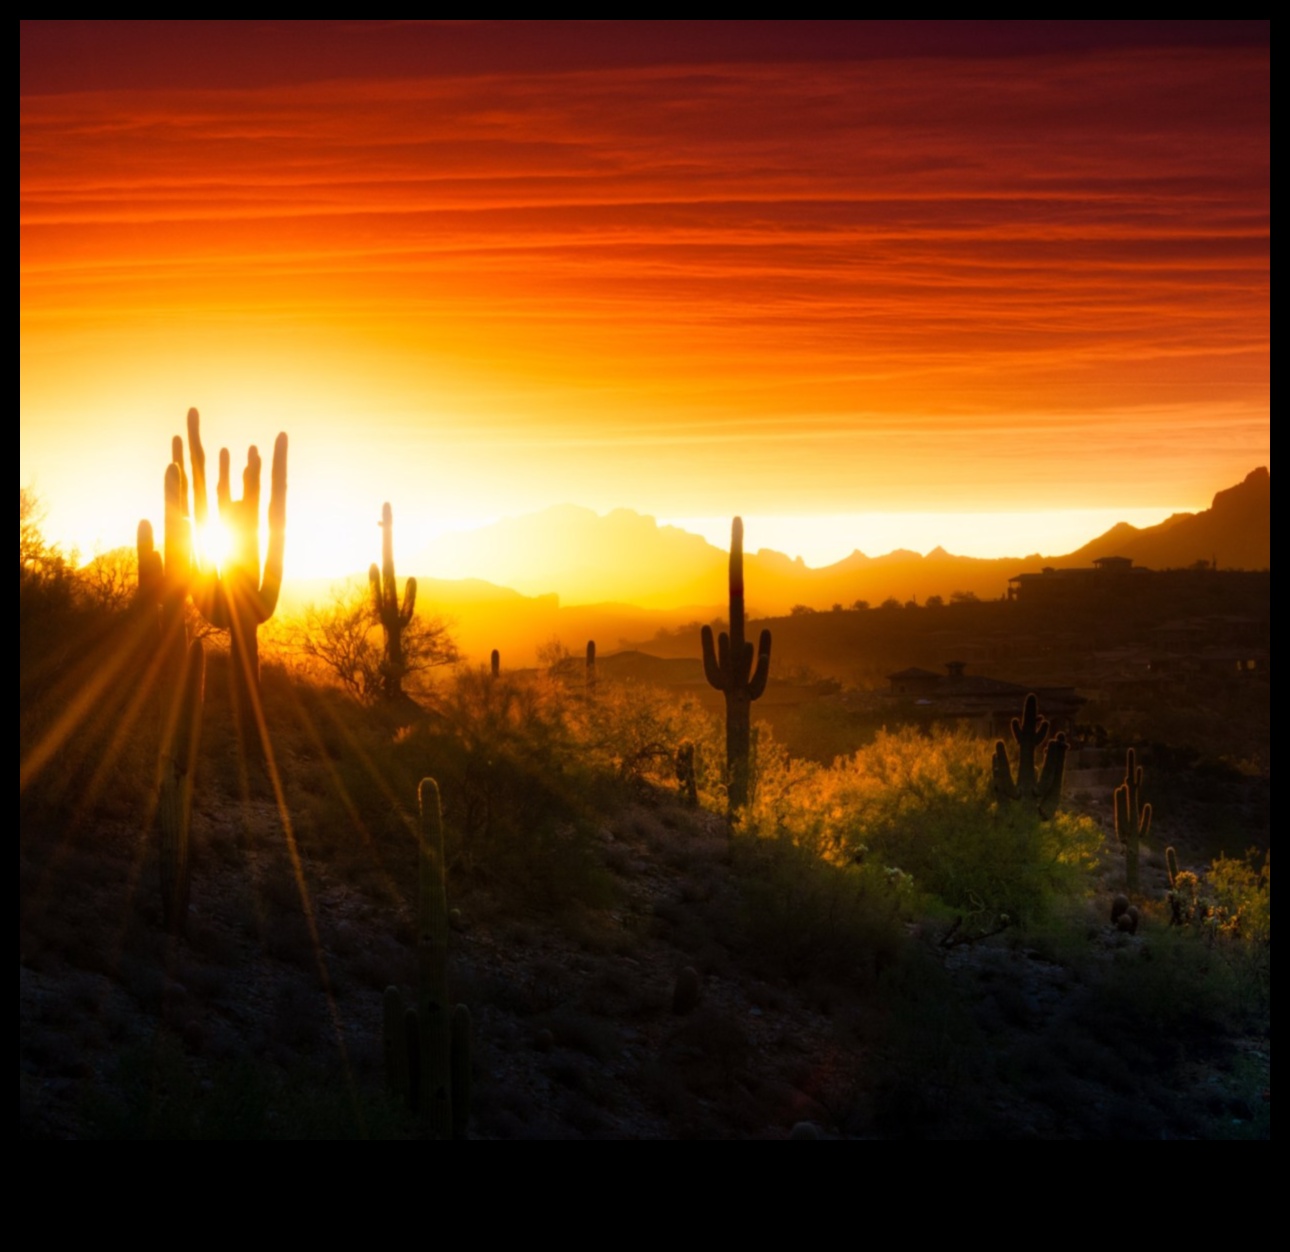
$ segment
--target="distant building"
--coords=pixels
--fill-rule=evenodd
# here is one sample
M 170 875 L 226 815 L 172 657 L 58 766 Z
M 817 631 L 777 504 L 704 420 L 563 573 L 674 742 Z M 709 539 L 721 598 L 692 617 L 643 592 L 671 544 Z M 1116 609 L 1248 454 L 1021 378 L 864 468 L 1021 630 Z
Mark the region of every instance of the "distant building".
M 1038 573 L 1024 573 L 1009 579 L 1009 598 L 1026 603 L 1070 604 L 1110 593 L 1120 593 L 1134 586 L 1137 581 L 1149 579 L 1152 572 L 1144 567 L 1134 567 L 1132 558 L 1117 556 L 1096 558 L 1091 567 L 1058 568 L 1045 567 Z

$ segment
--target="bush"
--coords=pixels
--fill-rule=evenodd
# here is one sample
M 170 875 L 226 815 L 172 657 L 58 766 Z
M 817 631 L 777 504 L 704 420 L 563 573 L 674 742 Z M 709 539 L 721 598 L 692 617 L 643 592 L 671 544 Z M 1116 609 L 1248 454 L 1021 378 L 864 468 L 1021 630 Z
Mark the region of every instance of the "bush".
M 297 654 L 317 662 L 330 677 L 337 679 L 355 698 L 371 704 L 385 693 L 385 655 L 380 625 L 375 616 L 369 586 L 353 579 L 332 589 L 330 602 L 323 606 L 309 605 L 302 621 L 290 637 L 289 647 Z M 403 678 L 410 679 L 437 667 L 457 664 L 459 651 L 444 620 L 416 614 L 402 632 Z
M 781 832 L 835 864 L 870 863 L 912 875 L 917 885 L 986 927 L 1000 924 L 1005 914 L 1012 923 L 1024 923 L 1042 916 L 1053 896 L 1080 884 L 1102 836 L 1092 820 L 1061 813 L 1046 823 L 1015 805 L 1000 807 L 993 797 L 987 744 L 966 734 L 937 731 L 928 737 L 912 729 L 880 733 L 871 745 L 827 770 L 801 761 L 788 763 L 763 734 L 762 766 L 752 818 L 762 834 Z

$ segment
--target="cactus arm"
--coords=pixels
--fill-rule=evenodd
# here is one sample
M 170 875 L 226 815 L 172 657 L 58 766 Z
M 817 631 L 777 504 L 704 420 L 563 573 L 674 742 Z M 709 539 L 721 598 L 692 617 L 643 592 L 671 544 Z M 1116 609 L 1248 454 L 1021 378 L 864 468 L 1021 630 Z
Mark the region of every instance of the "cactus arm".
M 161 556 L 156 550 L 152 525 L 147 519 L 139 521 L 137 532 L 137 544 L 138 580 L 137 599 L 139 604 L 150 607 L 155 605 L 160 597 L 163 578 L 163 568 Z
M 271 473 L 271 491 L 268 512 L 269 538 L 258 599 L 261 622 L 268 620 L 275 613 L 283 576 L 286 528 L 287 476 L 288 437 L 283 431 L 276 436 Z M 258 457 L 255 479 L 255 514 L 258 546 L 259 472 Z
M 760 633 L 756 669 L 749 683 L 749 699 L 758 700 L 764 692 L 768 678 L 772 638 L 770 630 L 764 630 Z
M 228 448 L 221 448 L 219 455 L 219 468 L 217 482 L 217 508 L 222 519 L 226 517 L 228 509 L 231 503 L 230 456 Z
M 406 583 L 402 608 L 399 614 L 399 623 L 401 627 L 407 627 L 410 623 L 414 613 L 417 588 L 416 578 L 409 578 Z
M 176 437 L 172 454 L 178 457 L 166 470 L 163 542 L 167 590 L 171 597 L 181 601 L 191 581 L 193 558 L 192 530 L 188 514 L 186 481 L 182 465 L 182 441 Z
M 373 613 L 379 620 L 382 616 L 384 607 L 382 595 L 381 573 L 377 566 L 374 562 L 369 568 L 369 579 L 372 595 Z
M 725 672 L 715 653 L 713 632 L 710 626 L 704 626 L 701 631 L 701 640 L 705 675 L 710 685 L 716 689 L 722 691 L 726 690 L 726 679 Z
M 1013 779 L 1004 740 L 997 740 L 992 763 L 993 785 L 998 800 L 1015 800 L 1020 797 Z
M 195 525 L 200 528 L 206 525 L 208 514 L 207 486 L 205 454 L 200 435 L 200 422 L 198 410 L 190 407 L 187 417 L 187 425 L 192 472 L 193 512 Z
M 1045 753 L 1043 768 L 1037 787 L 1038 809 L 1040 817 L 1046 820 L 1055 811 L 1060 801 L 1068 744 L 1065 732 L 1059 732 L 1048 744 Z

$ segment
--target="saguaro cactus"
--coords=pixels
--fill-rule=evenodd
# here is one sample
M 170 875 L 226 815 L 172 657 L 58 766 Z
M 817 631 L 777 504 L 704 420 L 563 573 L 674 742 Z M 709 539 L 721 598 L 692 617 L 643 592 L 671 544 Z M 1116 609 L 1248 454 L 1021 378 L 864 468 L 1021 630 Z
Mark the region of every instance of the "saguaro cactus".
M 417 587 L 415 578 L 408 578 L 401 609 L 398 600 L 392 546 L 392 507 L 388 502 L 383 505 L 381 525 L 383 532 L 381 569 L 372 563 L 369 573 L 375 615 L 383 628 L 385 653 L 382 669 L 384 693 L 387 699 L 396 699 L 402 695 L 401 683 L 406 670 L 403 646 L 403 633 L 410 623 L 414 612 Z
M 220 449 L 217 498 L 220 520 L 228 532 L 231 549 L 228 558 L 218 570 L 207 558 L 200 558 L 193 593 L 195 605 L 212 626 L 229 630 L 233 688 L 243 730 L 249 732 L 251 716 L 259 707 L 258 627 L 274 614 L 281 586 L 285 543 L 288 439 L 282 432 L 275 441 L 268 512 L 269 542 L 261 576 L 259 543 L 261 462 L 256 446 L 250 446 L 243 476 L 243 497 L 239 502 L 231 498 L 229 450 Z M 188 430 L 192 468 L 193 514 L 199 533 L 206 523 L 208 510 L 205 457 L 200 435 L 200 416 L 195 408 L 188 411 Z
M 160 837 L 160 874 L 164 924 L 170 932 L 184 933 L 189 897 L 190 871 L 189 843 L 194 771 L 200 733 L 204 687 L 204 653 L 199 640 L 186 647 L 183 608 L 192 573 L 191 527 L 189 522 L 182 439 L 176 436 L 172 443 L 172 462 L 166 469 L 163 553 L 156 551 L 151 522 L 140 521 L 137 536 L 139 582 L 138 601 L 145 623 L 143 643 L 152 656 L 151 672 L 157 687 L 160 726 L 157 824 Z
M 169 931 L 184 934 L 190 894 L 190 837 L 194 776 L 201 725 L 204 690 L 205 659 L 201 640 L 194 640 L 187 648 L 179 691 L 162 695 L 169 708 L 160 761 L 159 824 L 161 836 L 160 872 L 164 923 Z
M 701 633 L 705 675 L 709 683 L 725 695 L 727 728 L 728 809 L 732 815 L 747 804 L 749 788 L 750 717 L 751 703 L 763 694 L 768 677 L 772 639 L 769 629 L 761 631 L 754 669 L 753 645 L 745 640 L 745 614 L 743 564 L 743 525 L 740 517 L 733 518 L 729 572 L 729 605 L 730 633 L 721 632 L 715 647 L 712 629 L 705 626 Z
M 596 662 L 596 646 L 594 640 L 589 640 L 586 646 L 585 661 L 585 693 L 588 700 L 593 699 L 595 695 L 597 679 Z
M 437 782 L 427 777 L 419 785 L 420 823 L 420 860 L 418 902 L 418 987 L 416 1008 L 402 1012 L 402 995 L 395 986 L 386 989 L 384 1010 L 387 1080 L 393 1090 L 401 1090 L 414 1110 L 418 1111 L 430 1135 L 437 1138 L 465 1138 L 469 1111 L 471 1018 L 467 1005 L 449 1006 L 447 978 L 448 919 L 441 805 Z
M 997 740 L 992 764 L 994 790 L 999 801 L 1035 800 L 1039 816 L 1045 820 L 1052 816 L 1060 800 L 1068 742 L 1063 731 L 1048 741 L 1050 723 L 1039 715 L 1036 694 L 1030 693 L 1024 702 L 1022 717 L 1011 719 L 1011 731 L 1018 745 L 1017 775 L 1014 780 L 1004 740 Z M 1041 771 L 1036 775 L 1036 750 L 1048 739 Z
M 1152 811 L 1150 803 L 1142 804 L 1140 795 L 1143 777 L 1143 768 L 1137 764 L 1135 751 L 1131 746 L 1126 753 L 1126 780 L 1114 791 L 1114 808 L 1116 833 L 1125 850 L 1126 860 L 1126 886 L 1129 892 L 1137 892 L 1140 842 L 1146 839 L 1150 830 Z

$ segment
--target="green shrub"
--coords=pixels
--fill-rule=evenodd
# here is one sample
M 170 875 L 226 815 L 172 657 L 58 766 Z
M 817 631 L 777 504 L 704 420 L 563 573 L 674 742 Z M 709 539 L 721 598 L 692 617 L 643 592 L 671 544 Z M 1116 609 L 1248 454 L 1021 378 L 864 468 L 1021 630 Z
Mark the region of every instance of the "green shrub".
M 1054 896 L 1079 888 L 1102 837 L 1093 821 L 1061 812 L 1047 823 L 1013 806 L 998 807 L 992 793 L 988 745 L 970 735 L 937 730 L 929 736 L 909 729 L 879 734 L 872 745 L 826 769 L 801 761 L 789 762 L 763 738 L 754 821 L 761 833 L 781 833 L 834 864 L 863 863 L 911 875 L 920 889 L 932 893 L 956 910 L 966 910 L 982 924 L 998 924 L 1004 916 L 1016 924 L 1041 918 Z

